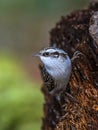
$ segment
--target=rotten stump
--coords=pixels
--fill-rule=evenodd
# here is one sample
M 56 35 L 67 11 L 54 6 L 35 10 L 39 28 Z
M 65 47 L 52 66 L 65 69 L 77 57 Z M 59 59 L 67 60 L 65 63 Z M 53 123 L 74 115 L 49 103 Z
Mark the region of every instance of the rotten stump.
M 79 10 L 65 17 L 62 17 L 60 21 L 56 24 L 56 27 L 51 30 L 50 35 L 51 36 L 50 41 L 50 46 L 53 46 L 64 49 L 69 55 L 72 60 L 72 72 L 70 80 L 68 85 L 66 91 L 62 93 L 61 98 L 59 102 L 58 101 L 55 97 L 56 96 L 51 96 L 48 91 L 54 88 L 54 82 L 50 75 L 46 72 L 44 67 L 40 67 L 42 76 L 44 83 L 42 90 L 45 96 L 44 113 L 43 121 L 42 130 L 98 130 L 98 3 L 96 2 L 92 2 L 88 8 L 83 10 Z

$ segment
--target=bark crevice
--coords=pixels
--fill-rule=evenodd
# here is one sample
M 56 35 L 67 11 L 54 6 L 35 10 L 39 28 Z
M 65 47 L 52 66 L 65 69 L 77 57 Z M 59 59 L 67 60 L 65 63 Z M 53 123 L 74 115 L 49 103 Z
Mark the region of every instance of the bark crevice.
M 96 2 L 92 2 L 88 8 L 83 10 L 79 10 L 74 12 L 66 17 L 62 17 L 61 19 L 51 31 L 50 34 L 50 46 L 55 46 L 63 49 L 67 51 L 69 55 L 72 60 L 72 72 L 70 80 L 66 90 L 62 94 L 59 103 L 55 96 L 51 96 L 47 91 L 53 89 L 54 85 L 54 82 L 51 76 L 49 76 L 45 70 L 45 68 L 41 66 L 40 67 L 41 72 L 44 83 L 42 90 L 45 97 L 44 112 L 43 123 L 42 130 L 98 130 L 98 3 Z

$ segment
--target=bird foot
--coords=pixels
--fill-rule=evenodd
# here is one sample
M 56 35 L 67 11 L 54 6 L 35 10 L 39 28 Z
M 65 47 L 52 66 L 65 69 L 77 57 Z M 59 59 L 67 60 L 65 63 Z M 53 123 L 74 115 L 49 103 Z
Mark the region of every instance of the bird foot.
M 80 55 L 85 55 L 80 51 L 76 51 L 76 53 L 75 51 L 71 60 L 73 61 L 74 59 L 79 58 Z

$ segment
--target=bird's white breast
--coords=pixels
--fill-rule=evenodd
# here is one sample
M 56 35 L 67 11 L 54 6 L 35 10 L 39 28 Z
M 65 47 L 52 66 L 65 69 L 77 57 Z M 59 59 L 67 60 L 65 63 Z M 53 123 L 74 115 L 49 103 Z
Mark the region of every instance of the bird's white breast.
M 48 72 L 54 79 L 62 81 L 61 80 L 67 79 L 68 76 L 69 78 L 71 71 L 71 62 L 69 58 L 66 59 L 68 60 L 62 59 L 58 59 L 60 60 L 55 59 L 53 60 L 49 59 L 51 60 L 47 59 L 49 60 L 45 62 L 47 62 L 45 65 L 45 67 Z

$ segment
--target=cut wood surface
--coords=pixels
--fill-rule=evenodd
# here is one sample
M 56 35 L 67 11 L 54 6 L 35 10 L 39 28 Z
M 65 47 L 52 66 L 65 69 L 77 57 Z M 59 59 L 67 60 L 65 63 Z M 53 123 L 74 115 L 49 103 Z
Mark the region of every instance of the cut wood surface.
M 44 112 L 42 130 L 98 130 L 98 39 L 98 7 L 98 3 L 96 2 L 92 2 L 88 8 L 83 10 L 80 10 L 76 11 L 65 17 L 62 17 L 61 19 L 51 31 L 50 34 L 50 46 L 53 46 L 66 50 L 72 60 L 72 72 L 70 80 L 66 90 L 62 93 L 60 101 L 57 100 L 55 96 L 51 96 L 48 91 L 49 91 L 55 87 L 54 82 L 51 76 L 46 72 L 44 67 L 40 66 L 41 73 L 44 83 L 43 88 L 42 86 L 42 91 L 45 97 Z

